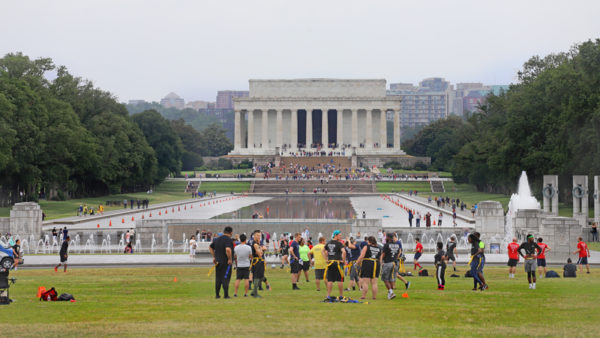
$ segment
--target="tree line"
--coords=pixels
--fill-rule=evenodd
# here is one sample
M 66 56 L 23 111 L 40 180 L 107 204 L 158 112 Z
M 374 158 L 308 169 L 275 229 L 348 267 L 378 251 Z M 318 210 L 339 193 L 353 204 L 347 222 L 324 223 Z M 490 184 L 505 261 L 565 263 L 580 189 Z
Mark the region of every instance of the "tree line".
M 518 82 L 499 95 L 490 95 L 477 112 L 463 118 L 453 117 L 430 124 L 405 144 L 408 154 L 432 157 L 432 169 L 451 171 L 456 182 L 465 182 L 473 184 L 481 191 L 508 193 L 515 191 L 521 171 L 526 171 L 535 192 L 541 197 L 543 174 L 559 175 L 560 197 L 568 201 L 571 195 L 572 175 L 600 175 L 600 38 L 573 46 L 568 52 L 563 52 L 542 57 L 536 56 L 529 59 L 518 73 Z
M 92 82 L 73 75 L 63 66 L 56 66 L 50 58 L 40 58 L 33 60 L 21 53 L 10 53 L 0 59 L 0 205 L 5 206 L 21 201 L 34 201 L 41 197 L 57 199 L 84 196 L 93 196 L 145 190 L 163 181 L 168 174 L 202 164 L 202 155 L 223 155 L 232 148 L 221 125 L 213 125 L 202 133 L 180 121 L 169 121 L 152 109 L 130 116 L 125 106 L 117 101 L 113 95 L 94 86 Z

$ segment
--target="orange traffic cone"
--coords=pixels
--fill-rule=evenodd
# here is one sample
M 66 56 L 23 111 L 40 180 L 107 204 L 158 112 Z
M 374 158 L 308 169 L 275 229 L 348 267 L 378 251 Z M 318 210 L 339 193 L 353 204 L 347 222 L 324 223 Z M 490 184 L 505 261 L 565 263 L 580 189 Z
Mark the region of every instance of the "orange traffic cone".
M 125 223 L 124 218 L 122 218 L 122 223 Z
M 185 205 L 184 208 L 185 211 L 187 209 L 187 205 Z
M 173 282 L 177 282 L 177 277 L 174 277 Z
M 112 220 L 109 220 L 109 227 L 112 226 Z
M 408 292 L 407 294 L 406 292 L 402 294 L 402 298 L 409 298 Z
M 152 217 L 152 213 L 150 211 L 149 216 L 150 217 Z
M 143 213 L 141 218 L 144 219 L 144 216 Z
M 97 228 L 101 227 L 99 226 L 101 225 L 97 224 Z
M 193 205 L 190 205 L 190 208 L 193 208 Z
M 131 220 L 134 221 L 134 217 L 132 216 Z
M 37 298 L 39 299 L 41 297 L 42 293 L 46 292 L 46 288 L 44 286 L 40 286 L 38 287 Z
M 159 211 L 159 217 L 161 215 L 161 211 Z
M 168 214 L 168 210 L 166 208 L 165 213 L 166 214 Z
M 435 218 L 433 221 L 433 224 L 435 227 L 436 223 Z

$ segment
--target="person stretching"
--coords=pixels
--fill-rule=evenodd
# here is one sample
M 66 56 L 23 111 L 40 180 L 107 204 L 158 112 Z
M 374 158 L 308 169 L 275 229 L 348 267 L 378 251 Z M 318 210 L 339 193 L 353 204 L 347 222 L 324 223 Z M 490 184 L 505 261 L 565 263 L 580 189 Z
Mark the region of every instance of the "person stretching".
M 533 234 L 528 234 L 526 242 L 522 243 L 518 250 L 519 254 L 525 259 L 525 272 L 527 272 L 527 276 L 529 284 L 529 289 L 536 289 L 536 268 L 537 270 L 536 259 L 537 259 L 536 250 L 542 251 L 539 245 L 535 242 Z M 525 256 L 522 252 L 523 249 L 525 252 Z

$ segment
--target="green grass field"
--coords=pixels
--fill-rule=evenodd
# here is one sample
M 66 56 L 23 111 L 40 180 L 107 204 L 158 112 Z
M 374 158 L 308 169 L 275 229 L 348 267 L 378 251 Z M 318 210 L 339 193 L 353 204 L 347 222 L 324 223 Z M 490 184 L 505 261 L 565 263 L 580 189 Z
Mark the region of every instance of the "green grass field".
M 228 193 L 232 192 L 236 193 L 247 192 L 250 188 L 251 183 L 248 181 L 238 181 L 240 182 L 232 181 L 203 181 L 199 187 L 199 191 L 205 191 L 210 192 L 215 191 L 218 193 Z
M 241 174 L 246 174 L 251 173 L 251 169 L 230 169 L 228 170 L 215 170 L 193 171 L 182 171 L 181 174 L 183 176 L 187 174 L 189 177 L 193 177 L 194 173 L 209 174 L 230 174 L 234 175 Z
M 516 280 L 507 280 L 505 268 L 494 267 L 486 268 L 486 277 L 490 286 L 488 292 L 472 291 L 472 279 L 447 277 L 446 291 L 437 291 L 435 277 L 410 277 L 412 284 L 408 298 L 399 297 L 403 290 L 397 290 L 398 298 L 387 301 L 383 284 L 379 282 L 380 293 L 377 299 L 361 304 L 336 304 L 320 303 L 327 293 L 315 291 L 312 272 L 310 283 L 300 282 L 301 291 L 292 291 L 287 271 L 277 268 L 266 271 L 274 290 L 262 292 L 263 299 L 239 297 L 227 300 L 214 298 L 213 277 L 207 277 L 208 268 L 147 268 L 71 269 L 66 274 L 49 270 L 20 270 L 10 275 L 19 279 L 11 289 L 11 297 L 17 302 L 0 308 L 1 316 L 0 330 L 6 336 L 218 336 L 243 334 L 249 336 L 440 336 L 595 336 L 600 327 L 596 314 L 600 300 L 600 269 L 593 269 L 592 274 L 572 279 L 541 279 L 536 290 L 529 290 L 520 265 Z M 36 299 L 37 286 L 55 287 L 59 293 L 72 293 L 77 303 L 41 302 Z M 345 293 L 354 299 L 359 299 L 359 291 Z

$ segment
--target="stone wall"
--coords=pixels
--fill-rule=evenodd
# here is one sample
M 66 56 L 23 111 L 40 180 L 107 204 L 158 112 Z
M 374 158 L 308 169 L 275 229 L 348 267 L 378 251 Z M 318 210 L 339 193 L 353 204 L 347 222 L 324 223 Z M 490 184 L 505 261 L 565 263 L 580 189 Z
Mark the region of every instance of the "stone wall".
M 482 201 L 478 203 L 476 215 L 475 229 L 485 238 L 490 238 L 499 234 L 501 235 L 505 234 L 505 220 L 503 207 L 500 202 L 494 201 Z
M 4 218 L 0 218 L 0 234 L 3 235 L 10 231 L 10 218 L 8 217 Z
M 28 238 L 31 234 L 36 238 L 40 237 L 42 233 L 42 211 L 39 205 L 33 202 L 26 202 L 22 203 L 16 203 L 13 207 L 10 213 L 10 230 L 11 234 L 17 234 L 23 238 Z
M 566 263 L 567 258 L 569 258 L 576 249 L 578 238 L 581 235 L 582 227 L 576 219 L 564 217 L 547 217 L 542 219 L 536 238 L 541 236 L 545 242 L 552 249 L 547 256 L 548 260 L 555 263 Z
M 404 167 L 411 168 L 420 163 L 424 164 L 428 166 L 431 164 L 431 157 L 418 157 L 407 155 L 387 155 L 389 156 L 381 155 L 358 155 L 357 161 L 357 165 L 360 166 L 362 162 L 362 167 L 373 167 L 371 166 L 383 167 L 385 163 L 392 162 L 396 162 L 400 163 Z
M 521 210 L 517 210 L 513 219 L 513 224 L 514 234 L 517 238 L 521 242 L 525 240 L 527 234 L 531 233 L 534 234 L 538 233 L 541 225 L 542 219 L 549 216 L 540 209 L 523 209 Z

